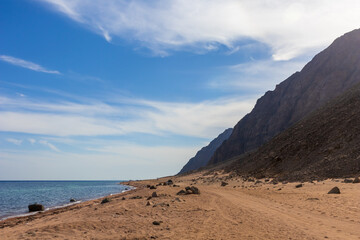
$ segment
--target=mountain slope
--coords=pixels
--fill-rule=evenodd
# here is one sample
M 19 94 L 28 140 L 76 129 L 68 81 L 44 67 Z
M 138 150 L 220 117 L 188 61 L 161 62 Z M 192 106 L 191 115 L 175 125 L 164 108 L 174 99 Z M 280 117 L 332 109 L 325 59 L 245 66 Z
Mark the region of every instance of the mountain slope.
M 230 129 L 227 129 L 217 137 L 213 140 L 205 147 L 198 151 L 194 157 L 189 160 L 187 164 L 183 167 L 179 173 L 180 174 L 188 172 L 194 170 L 198 169 L 198 168 L 206 166 L 217 148 L 226 140 L 228 139 L 231 134 L 233 129 L 229 128 Z
M 224 161 L 234 156 L 242 154 L 248 151 L 253 150 L 267 142 L 272 138 L 327 102 L 345 91 L 355 84 L 360 82 L 360 30 L 355 30 L 337 39 L 326 49 L 314 57 L 301 71 L 294 74 L 277 86 L 274 91 L 269 91 L 262 97 L 257 102 L 253 110 L 242 119 L 238 123 L 234 128 L 232 135 L 215 152 L 208 164 L 214 164 Z
M 247 155 L 240 156 L 230 168 L 232 170 L 236 169 L 237 173 L 248 174 L 258 176 L 277 177 L 281 179 L 292 180 L 298 180 L 322 178 L 350 177 L 360 175 L 360 86 L 359 84 L 354 87 L 321 108 L 274 138 L 256 151 Z

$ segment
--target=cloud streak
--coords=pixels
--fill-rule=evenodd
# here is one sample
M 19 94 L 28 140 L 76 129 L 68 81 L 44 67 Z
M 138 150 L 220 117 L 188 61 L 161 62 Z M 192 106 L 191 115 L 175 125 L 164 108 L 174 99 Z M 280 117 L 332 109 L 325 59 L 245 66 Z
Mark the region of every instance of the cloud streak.
M 140 99 L 121 99 L 115 100 L 111 103 L 102 102 L 86 103 L 61 102 L 53 103 L 34 101 L 28 99 L 20 98 L 11 99 L 6 97 L 0 97 L 0 103 L 2 106 L 2 111 L 0 111 L 0 131 L 47 135 L 52 136 L 105 136 L 124 135 L 132 133 L 142 133 L 158 135 L 160 136 L 170 134 L 208 138 L 214 137 L 225 128 L 233 126 L 244 115 L 251 110 L 255 102 L 255 97 L 251 100 L 246 100 L 238 98 L 225 98 L 195 103 L 189 103 L 163 102 Z
M 160 55 L 165 55 L 172 50 L 192 49 L 197 52 L 216 50 L 220 44 L 226 46 L 231 50 L 236 50 L 243 41 L 250 39 L 270 46 L 274 60 L 288 60 L 300 55 L 309 50 L 317 51 L 330 43 L 333 39 L 346 32 L 359 27 L 360 16 L 354 9 L 360 9 L 360 2 L 356 0 L 346 0 L 342 1 L 332 0 L 261 0 L 257 1 L 249 0 L 176 0 L 172 1 L 164 0 L 147 1 L 143 0 L 110 0 L 106 1 L 98 0 L 89 1 L 85 0 L 70 1 L 60 0 L 38 0 L 48 3 L 57 11 L 101 35 L 109 42 L 115 37 L 136 41 Z
M 60 72 L 55 70 L 49 70 L 38 64 L 28 61 L 10 56 L 4 55 L 0 55 L 0 60 L 11 64 L 17 66 L 18 66 L 35 71 L 40 72 L 51 74 L 60 74 Z

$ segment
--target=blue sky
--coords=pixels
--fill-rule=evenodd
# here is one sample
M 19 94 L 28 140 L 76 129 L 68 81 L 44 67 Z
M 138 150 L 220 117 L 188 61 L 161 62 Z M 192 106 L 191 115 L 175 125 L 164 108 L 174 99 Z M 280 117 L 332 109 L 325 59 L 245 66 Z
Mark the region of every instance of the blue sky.
M 257 98 L 294 72 L 299 70 L 319 51 L 326 47 L 339 35 L 359 27 L 360 17 L 354 9 L 360 9 L 359 1 L 287 1 L 283 0 L 265 1 L 234 0 L 216 1 L 158 0 L 154 1 L 46 0 L 1 0 L 0 7 L 0 179 L 134 179 L 158 177 L 177 173 L 190 157 L 225 129 L 234 126 L 254 105 Z

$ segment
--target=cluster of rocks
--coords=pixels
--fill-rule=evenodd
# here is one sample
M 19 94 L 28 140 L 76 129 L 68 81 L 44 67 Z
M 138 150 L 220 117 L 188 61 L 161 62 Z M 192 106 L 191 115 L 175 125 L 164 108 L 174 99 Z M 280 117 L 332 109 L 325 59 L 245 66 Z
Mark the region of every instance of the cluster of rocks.
M 200 192 L 198 188 L 194 186 L 188 186 L 184 189 L 186 190 L 181 190 L 176 194 L 179 195 L 183 195 L 196 194 L 200 194 Z

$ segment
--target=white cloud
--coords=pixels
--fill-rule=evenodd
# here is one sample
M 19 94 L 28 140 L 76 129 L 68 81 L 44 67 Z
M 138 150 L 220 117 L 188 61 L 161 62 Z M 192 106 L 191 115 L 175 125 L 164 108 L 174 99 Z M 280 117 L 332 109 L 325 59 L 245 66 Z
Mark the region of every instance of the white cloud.
M 36 142 L 36 140 L 32 138 L 29 138 L 28 140 L 31 144 L 35 144 Z
M 208 86 L 212 88 L 219 89 L 236 91 L 243 90 L 261 93 L 274 88 L 279 81 L 287 79 L 290 75 L 302 69 L 308 61 L 308 59 L 294 59 L 289 61 L 255 60 L 240 64 L 225 67 L 226 72 L 217 77 L 215 77 L 209 81 Z
M 161 102 L 138 99 L 121 99 L 117 102 L 111 104 L 95 102 L 92 104 L 86 104 L 66 102 L 51 103 L 34 101 L 28 99 L 12 99 L 5 97 L 0 97 L 0 103 L 2 106 L 2 111 L 0 111 L 0 131 L 39 134 L 53 136 L 77 136 L 122 135 L 132 133 L 143 133 L 160 135 L 171 134 L 209 138 L 216 136 L 224 129 L 235 125 L 238 120 L 251 110 L 255 102 L 255 97 L 250 100 L 246 100 L 238 98 L 227 98 L 195 103 L 185 103 Z
M 252 39 L 266 44 L 271 47 L 274 60 L 287 60 L 300 55 L 309 50 L 317 50 L 327 45 L 334 39 L 344 33 L 359 27 L 360 16 L 355 9 L 360 9 L 360 1 L 356 0 L 270 0 L 225 0 L 221 1 L 215 0 L 157 0 L 151 1 L 143 0 L 131 1 L 119 0 L 94 0 L 90 1 L 84 0 L 69 1 L 63 0 L 39 0 L 49 3 L 56 9 L 75 21 L 102 35 L 107 41 L 111 41 L 112 37 L 118 37 L 137 41 L 161 55 L 165 55 L 170 50 L 189 48 L 206 51 L 217 49 L 218 44 L 224 45 L 231 49 L 237 49 L 240 40 Z
M 23 140 L 11 138 L 7 138 L 6 141 L 12 143 L 16 145 L 21 145 L 23 141 Z
M 55 70 L 49 70 L 40 65 L 37 64 L 32 62 L 17 58 L 11 56 L 1 55 L 0 56 L 0 60 L 14 65 L 18 66 L 35 71 L 40 72 L 42 72 L 52 74 L 60 74 L 60 72 Z
M 52 150 L 57 152 L 61 152 L 60 151 L 57 147 L 45 140 L 39 140 L 39 143 L 48 147 Z

